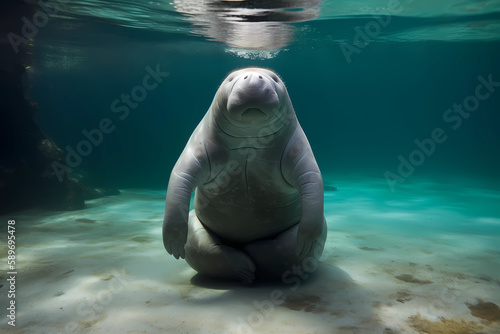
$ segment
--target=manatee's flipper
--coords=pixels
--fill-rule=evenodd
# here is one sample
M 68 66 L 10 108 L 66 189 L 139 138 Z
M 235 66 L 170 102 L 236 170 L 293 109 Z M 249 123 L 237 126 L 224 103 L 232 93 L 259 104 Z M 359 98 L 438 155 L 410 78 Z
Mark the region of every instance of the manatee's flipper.
M 193 133 L 186 147 L 172 170 L 169 180 L 165 206 L 165 212 L 162 230 L 163 240 L 164 246 L 168 253 L 174 256 L 176 259 L 185 257 L 185 245 L 187 237 L 189 209 L 190 205 L 191 194 L 199 184 L 205 181 L 210 174 L 210 169 L 208 157 L 202 139 L 203 133 L 199 125 Z
M 313 249 L 315 245 L 315 239 L 322 233 L 322 225 L 324 218 L 324 192 L 322 176 L 309 143 L 301 127 L 297 126 L 295 132 L 290 139 L 284 151 L 282 158 L 282 174 L 287 182 L 299 191 L 301 202 L 301 214 L 297 234 L 297 241 L 295 251 L 299 257 L 303 257 L 310 253 Z

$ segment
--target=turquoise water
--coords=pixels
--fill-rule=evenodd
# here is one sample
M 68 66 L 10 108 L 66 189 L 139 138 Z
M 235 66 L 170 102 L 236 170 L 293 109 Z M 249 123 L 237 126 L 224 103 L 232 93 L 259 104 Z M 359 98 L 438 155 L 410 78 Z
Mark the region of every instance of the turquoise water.
M 40 106 L 35 117 L 42 130 L 76 161 L 74 170 L 95 184 L 119 188 L 123 194 L 87 201 L 87 209 L 70 212 L 26 210 L 5 218 L 20 223 L 18 328 L 0 327 L 14 333 L 340 333 L 428 333 L 421 328 L 433 328 L 430 333 L 500 333 L 499 317 L 489 322 L 474 315 L 468 306 L 482 301 L 500 304 L 500 1 L 225 1 L 53 1 L 47 5 L 53 13 L 33 37 L 28 96 Z M 219 85 L 231 70 L 249 66 L 267 67 L 277 72 L 285 83 L 301 125 L 313 149 L 325 182 L 325 212 L 329 232 L 324 254 L 315 277 L 296 288 L 288 285 L 246 287 L 196 281 L 195 272 L 183 261 L 177 261 L 166 253 L 161 242 L 161 226 L 169 174 L 191 134 L 208 109 Z M 263 313 L 258 309 L 276 288 L 284 293 L 284 302 Z M 82 142 L 97 128 L 103 135 L 81 155 Z M 455 320 L 463 332 L 451 332 Z M 144 84 L 147 74 L 157 79 Z M 450 332 L 438 331 L 439 322 Z
M 266 21 L 264 14 L 255 13 L 258 28 L 247 28 L 251 20 L 242 14 L 214 11 L 203 13 L 203 7 L 189 11 L 189 1 L 170 4 L 152 1 L 126 2 L 70 1 L 66 11 L 60 11 L 38 34 L 34 48 L 35 62 L 31 94 L 41 107 L 36 117 L 44 130 L 63 148 L 69 145 L 74 149 L 84 137 L 81 131 L 96 128 L 103 117 L 110 118 L 117 127 L 82 163 L 82 167 L 97 177 L 99 182 L 122 186 L 166 187 L 169 172 L 191 133 L 207 110 L 219 85 L 229 71 L 239 67 L 256 66 L 273 68 L 283 78 L 302 126 L 307 134 L 323 173 L 335 178 L 338 173 L 355 172 L 382 178 L 387 170 L 396 174 L 401 154 L 406 160 L 417 147 L 413 141 L 430 138 L 434 129 L 442 128 L 446 137 L 415 171 L 412 175 L 469 176 L 498 180 L 500 136 L 499 94 L 498 89 L 477 105 L 471 115 L 466 119 L 454 112 L 444 121 L 445 112 L 456 104 L 463 104 L 480 83 L 478 76 L 500 82 L 500 7 L 499 2 L 399 2 L 327 2 L 299 11 L 288 10 L 284 13 L 314 13 L 316 19 L 293 23 Z M 127 114 L 112 111 L 112 103 L 141 83 L 148 66 L 170 74 Z M 238 36 L 249 48 L 257 37 L 271 40 L 270 47 L 282 46 L 274 50 L 244 50 L 233 47 L 231 30 L 243 31 Z M 367 42 L 356 34 L 368 28 L 372 35 Z

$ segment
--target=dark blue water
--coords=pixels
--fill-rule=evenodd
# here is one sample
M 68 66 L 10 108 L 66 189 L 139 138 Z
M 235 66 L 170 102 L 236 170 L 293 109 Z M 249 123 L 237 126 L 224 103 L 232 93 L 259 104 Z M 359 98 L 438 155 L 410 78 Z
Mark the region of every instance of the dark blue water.
M 280 74 L 286 84 L 300 122 L 310 141 L 323 174 L 335 179 L 347 173 L 391 179 L 396 186 L 415 176 L 428 176 L 438 180 L 460 175 L 490 184 L 499 181 L 500 153 L 500 10 L 497 2 L 482 5 L 475 2 L 420 3 L 412 2 L 325 2 L 304 10 L 288 10 L 284 13 L 305 12 L 303 22 L 283 23 L 269 29 L 278 35 L 273 40 L 278 49 L 250 51 L 234 47 L 235 41 L 250 48 L 260 45 L 243 33 L 239 42 L 231 33 L 234 26 L 200 8 L 187 10 L 189 2 L 172 6 L 154 2 L 98 1 L 74 1 L 38 31 L 35 46 L 31 96 L 40 106 L 36 119 L 44 130 L 60 147 L 76 151 L 80 142 L 87 139 L 81 131 L 96 129 L 103 118 L 110 118 L 113 130 L 105 136 L 76 167 L 91 175 L 97 182 L 121 187 L 140 186 L 165 188 L 171 169 L 190 135 L 207 110 L 221 81 L 233 69 L 249 66 L 269 67 Z M 142 83 L 148 67 L 169 74 L 137 104 L 113 103 Z M 475 98 L 476 88 L 485 80 L 493 81 L 491 88 L 479 88 L 485 99 Z M 471 111 L 461 113 L 447 110 L 465 102 Z M 437 128 L 439 141 L 428 142 Z M 292 30 L 293 37 L 281 32 L 282 26 Z M 427 150 L 418 147 L 414 141 L 419 139 Z M 357 33 L 365 31 L 365 39 Z

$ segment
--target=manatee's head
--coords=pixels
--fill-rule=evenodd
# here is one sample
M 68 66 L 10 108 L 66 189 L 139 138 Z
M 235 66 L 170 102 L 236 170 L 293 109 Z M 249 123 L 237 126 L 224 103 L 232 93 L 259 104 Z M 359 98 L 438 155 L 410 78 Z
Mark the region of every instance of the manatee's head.
M 221 85 L 216 96 L 216 107 L 214 112 L 218 113 L 217 118 L 217 122 L 226 130 L 230 128 L 233 135 L 239 129 L 247 134 L 252 129 L 256 129 L 268 126 L 277 122 L 282 124 L 287 115 L 293 112 L 286 88 L 279 76 L 267 69 L 251 67 L 234 71 L 228 75 Z

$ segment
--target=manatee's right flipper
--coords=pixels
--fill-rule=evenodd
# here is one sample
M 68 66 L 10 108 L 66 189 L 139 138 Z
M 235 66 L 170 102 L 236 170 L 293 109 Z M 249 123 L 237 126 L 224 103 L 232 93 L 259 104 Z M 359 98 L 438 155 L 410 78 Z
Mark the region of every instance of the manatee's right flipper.
M 246 283 L 250 283 L 254 280 L 256 267 L 254 262 L 248 255 L 241 251 L 224 244 L 218 237 L 206 229 L 201 223 L 193 210 L 189 214 L 187 242 L 185 246 L 185 258 L 188 264 L 200 274 L 219 278 L 240 280 Z
M 191 194 L 199 184 L 205 182 L 210 174 L 210 166 L 208 156 L 204 144 L 204 137 L 202 123 L 200 123 L 193 133 L 189 141 L 174 167 L 171 173 L 168 185 L 165 207 L 165 212 L 162 230 L 163 240 L 164 246 L 167 252 L 177 258 L 185 258 L 185 244 L 187 239 L 188 229 L 188 220 Z

